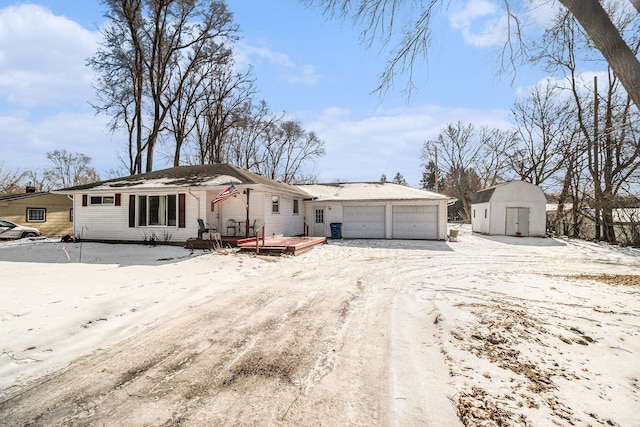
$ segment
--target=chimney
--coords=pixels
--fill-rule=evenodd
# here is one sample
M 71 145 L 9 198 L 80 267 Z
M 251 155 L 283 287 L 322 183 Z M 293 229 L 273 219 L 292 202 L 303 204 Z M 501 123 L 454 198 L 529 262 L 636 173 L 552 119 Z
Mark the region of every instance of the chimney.
M 28 193 L 35 193 L 36 191 L 36 190 L 35 186 L 31 185 L 27 185 L 25 189 L 25 192 Z

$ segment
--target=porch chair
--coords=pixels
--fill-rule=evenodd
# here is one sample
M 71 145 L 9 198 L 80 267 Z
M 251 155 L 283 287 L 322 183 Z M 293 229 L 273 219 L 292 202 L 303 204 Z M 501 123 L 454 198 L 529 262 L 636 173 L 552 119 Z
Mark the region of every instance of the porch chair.
M 202 239 L 203 233 L 207 233 L 216 232 L 217 228 L 213 225 L 204 222 L 203 219 L 199 218 L 197 220 L 199 225 L 198 230 L 198 239 Z
M 256 234 L 256 227 L 257 219 L 254 219 L 252 223 L 249 227 L 249 236 L 255 236 Z
M 227 221 L 227 235 L 230 236 L 235 236 L 236 234 L 237 227 L 237 223 L 234 219 L 230 219 L 228 220 Z M 233 230 L 233 234 L 229 234 L 229 229 Z

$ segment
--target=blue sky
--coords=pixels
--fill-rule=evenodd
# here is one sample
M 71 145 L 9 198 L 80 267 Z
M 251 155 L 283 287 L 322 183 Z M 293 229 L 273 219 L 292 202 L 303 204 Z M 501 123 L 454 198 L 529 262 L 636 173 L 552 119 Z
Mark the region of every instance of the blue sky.
M 504 34 L 502 0 L 464 0 L 443 11 L 434 22 L 436 29 L 428 64 L 420 64 L 416 69 L 417 91 L 408 99 L 403 91 L 406 81 L 402 75 L 384 96 L 371 93 L 376 87 L 388 55 L 376 45 L 368 49 L 359 40 L 359 29 L 337 21 L 328 21 L 318 9 L 309 9 L 296 0 L 227 0 L 241 31 L 237 57 L 240 64 L 253 64 L 259 99 L 265 99 L 274 111 L 285 111 L 325 141 L 327 154 L 309 168 L 321 182 L 348 181 L 377 181 L 383 173 L 390 179 L 399 171 L 412 186 L 419 186 L 421 170 L 420 150 L 424 141 L 435 138 L 445 125 L 458 120 L 499 127 L 508 127 L 510 108 L 517 95 L 543 78 L 541 73 L 521 70 L 517 75 L 498 75 L 496 50 Z M 45 0 L 30 2 L 0 0 L 0 165 L 5 169 L 33 169 L 47 167 L 46 153 L 58 148 L 90 155 L 93 165 L 103 177 L 118 163 L 117 153 L 125 148 L 123 136 L 110 134 L 106 127 L 108 117 L 96 116 L 90 106 L 94 96 L 91 70 L 85 66 L 85 60 L 92 55 L 99 40 L 98 26 L 103 22 L 103 10 L 99 0 Z M 166 167 L 157 159 L 156 168 Z

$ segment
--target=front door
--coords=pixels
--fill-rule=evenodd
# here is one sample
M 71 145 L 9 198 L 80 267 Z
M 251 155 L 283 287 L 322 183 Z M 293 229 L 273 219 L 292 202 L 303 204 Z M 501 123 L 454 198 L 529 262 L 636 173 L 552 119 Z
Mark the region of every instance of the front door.
M 506 222 L 505 235 L 514 236 L 518 235 L 521 236 L 529 236 L 529 208 L 511 207 L 506 209 Z
M 312 227 L 312 236 L 319 237 L 326 237 L 327 232 L 326 231 L 325 216 L 325 212 L 324 208 L 316 208 L 314 211 L 314 219 Z

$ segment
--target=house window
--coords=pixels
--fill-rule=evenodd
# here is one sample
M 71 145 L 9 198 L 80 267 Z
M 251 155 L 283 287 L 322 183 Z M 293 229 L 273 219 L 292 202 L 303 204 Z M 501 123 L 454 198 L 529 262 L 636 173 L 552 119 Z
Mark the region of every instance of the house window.
M 294 199 L 293 202 L 293 214 L 299 214 L 299 201 L 296 199 Z
M 487 209 L 485 209 L 484 212 L 484 217 L 486 220 L 487 216 Z
M 46 220 L 46 209 L 44 208 L 27 208 L 27 222 L 45 222 Z
M 315 212 L 315 223 L 320 223 L 318 224 L 324 223 L 324 209 L 316 209 Z
M 176 226 L 177 210 L 176 195 L 160 195 L 158 196 L 138 196 L 138 226 Z
M 276 196 L 272 196 L 272 213 L 278 213 L 280 212 L 279 205 L 279 196 L 275 195 Z
M 90 204 L 93 205 L 113 205 L 114 203 L 114 196 L 91 196 L 90 199 Z
M 473 218 L 477 217 L 476 216 L 476 212 L 474 208 L 473 210 Z

